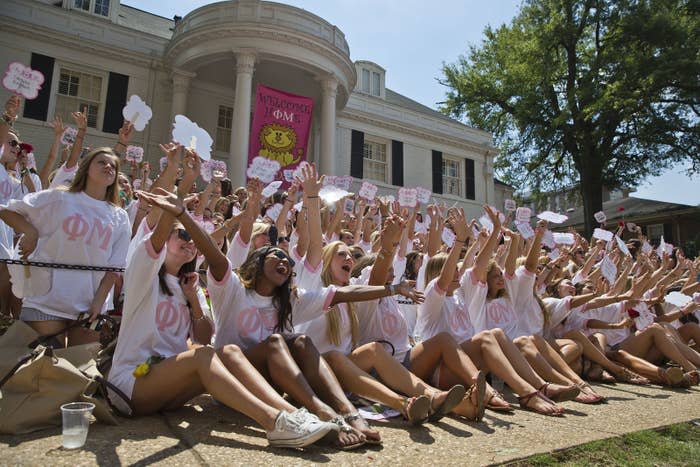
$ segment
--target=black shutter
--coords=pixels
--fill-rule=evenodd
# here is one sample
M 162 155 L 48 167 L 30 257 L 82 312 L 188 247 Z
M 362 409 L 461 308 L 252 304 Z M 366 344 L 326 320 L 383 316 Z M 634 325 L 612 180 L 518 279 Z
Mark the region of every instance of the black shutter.
M 352 130 L 351 135 L 351 160 L 350 175 L 357 179 L 362 179 L 363 177 L 364 142 L 364 133 L 356 130 Z
M 123 121 L 122 110 L 126 103 L 129 79 L 129 76 L 110 72 L 109 76 L 103 126 L 103 131 L 107 133 L 112 133 L 116 134 L 122 125 Z
M 433 193 L 438 194 L 443 194 L 442 167 L 442 152 L 434 150 L 432 152 L 432 189 Z
M 673 231 L 673 225 L 670 223 L 664 223 L 663 226 L 663 231 L 664 241 L 667 243 L 672 243 L 674 242 Z
M 465 159 L 465 197 L 471 200 L 475 200 L 475 165 L 474 160 L 470 159 Z
M 392 184 L 396 186 L 403 186 L 404 181 L 403 180 L 404 176 L 403 165 L 403 143 L 399 141 L 392 140 Z
M 47 121 L 48 110 L 52 85 L 52 78 L 54 66 L 54 58 L 40 54 L 32 53 L 31 58 L 30 67 L 34 70 L 40 71 L 44 76 L 44 82 L 36 98 L 32 100 L 25 100 L 23 117 L 44 121 Z

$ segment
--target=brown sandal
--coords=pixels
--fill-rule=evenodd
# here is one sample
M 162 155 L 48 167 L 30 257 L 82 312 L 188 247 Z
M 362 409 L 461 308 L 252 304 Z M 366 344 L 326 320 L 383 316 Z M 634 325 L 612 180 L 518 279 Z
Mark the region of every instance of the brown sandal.
M 461 384 L 457 384 L 450 389 L 443 403 L 433 410 L 433 397 L 430 398 L 430 409 L 431 413 L 427 419 L 431 422 L 435 422 L 441 419 L 455 408 L 463 399 L 467 391 Z
M 535 391 L 523 396 L 518 396 L 518 400 L 521 408 L 530 411 L 540 414 L 548 416 L 563 416 L 563 409 L 556 406 L 549 398 L 544 395 L 539 391 Z M 546 412 L 535 408 L 528 405 L 531 400 L 536 397 L 539 398 L 548 403 L 553 405 L 555 410 L 552 412 Z
M 501 393 L 493 389 L 493 392 L 489 398 L 487 403 L 485 404 L 487 409 L 492 410 L 497 412 L 508 413 L 513 413 L 514 409 L 513 405 L 507 402 Z M 492 406 L 491 401 L 494 397 L 498 397 L 504 401 L 508 404 L 507 406 L 493 405 Z
M 483 419 L 486 407 L 485 403 L 486 393 L 486 376 L 485 372 L 480 370 L 477 375 L 475 383 L 471 385 L 464 395 L 465 398 L 471 402 L 471 395 L 475 392 L 477 399 L 475 417 L 471 420 L 478 423 Z
M 428 418 L 430 411 L 430 398 L 424 395 L 413 397 L 404 399 L 404 405 L 402 411 L 404 418 L 412 424 L 417 425 L 423 424 Z
M 548 398 L 555 402 L 561 402 L 570 400 L 574 400 L 580 393 L 581 389 L 575 385 L 570 387 L 566 390 L 563 391 L 556 394 L 551 394 L 547 391 L 552 383 L 547 382 L 537 390 Z

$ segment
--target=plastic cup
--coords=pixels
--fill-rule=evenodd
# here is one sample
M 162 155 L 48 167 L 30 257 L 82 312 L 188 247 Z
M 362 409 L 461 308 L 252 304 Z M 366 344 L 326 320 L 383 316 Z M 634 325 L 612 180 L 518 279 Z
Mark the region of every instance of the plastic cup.
M 85 443 L 88 432 L 91 414 L 95 407 L 95 404 L 84 402 L 74 402 L 65 404 L 61 406 L 62 418 L 62 446 L 67 449 L 76 449 L 82 447 Z

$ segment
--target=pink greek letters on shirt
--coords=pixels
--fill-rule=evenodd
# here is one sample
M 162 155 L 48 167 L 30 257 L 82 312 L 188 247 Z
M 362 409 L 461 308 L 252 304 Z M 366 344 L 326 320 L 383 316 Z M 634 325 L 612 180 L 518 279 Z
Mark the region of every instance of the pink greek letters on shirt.
M 4 199 L 8 198 L 11 195 L 12 191 L 12 186 L 10 181 L 8 180 L 4 180 L 0 185 L 0 193 Z
M 261 319 L 262 324 L 269 332 L 273 332 L 274 328 L 277 326 L 278 322 L 277 311 L 273 310 L 262 311 L 258 310 L 259 315 Z
M 383 333 L 388 336 L 394 335 L 398 331 L 400 323 L 398 318 L 393 313 L 389 312 L 385 312 L 381 318 L 381 322 Z
M 498 301 L 494 301 L 488 304 L 487 309 L 487 314 L 492 324 L 498 324 L 507 323 L 510 317 L 509 316 L 510 314 L 508 309 L 499 299 Z
M 103 225 L 99 219 L 92 218 L 92 227 L 88 220 L 79 213 L 75 213 L 65 218 L 62 224 L 63 231 L 68 237 L 68 241 L 75 241 L 84 237 L 89 233 L 86 243 L 92 247 L 94 237 L 99 244 L 98 247 L 106 252 L 110 243 L 112 232 L 112 226 L 109 224 Z
M 257 308 L 250 308 L 243 311 L 238 315 L 236 325 L 241 336 L 248 337 L 252 336 L 254 332 L 260 329 L 262 321 Z
M 470 326 L 470 322 L 467 313 L 463 307 L 457 307 L 448 317 L 448 321 L 450 326 L 453 331 L 462 331 L 467 330 Z
M 172 333 L 176 335 L 180 333 L 182 325 L 189 326 L 189 310 L 186 305 L 173 303 L 173 298 L 169 297 L 168 299 L 162 301 L 157 305 L 155 319 L 158 328 L 161 332 L 170 327 Z M 176 325 L 174 329 L 171 328 Z

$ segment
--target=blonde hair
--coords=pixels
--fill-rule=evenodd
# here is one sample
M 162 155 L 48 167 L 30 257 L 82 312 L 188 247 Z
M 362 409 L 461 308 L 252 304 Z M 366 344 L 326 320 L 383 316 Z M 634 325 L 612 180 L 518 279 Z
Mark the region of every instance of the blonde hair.
M 487 287 L 488 285 L 488 276 L 494 269 L 495 268 L 500 268 L 497 263 L 494 259 L 491 259 L 488 264 L 486 273 L 487 277 Z M 496 298 L 508 297 L 507 292 L 507 291 L 505 287 L 503 289 L 499 290 L 496 294 Z
M 67 191 L 74 193 L 84 192 L 87 184 L 89 168 L 92 162 L 98 155 L 103 154 L 111 156 L 115 159 L 115 178 L 112 184 L 107 187 L 105 197 L 105 201 L 116 206 L 120 206 L 119 199 L 119 192 L 118 175 L 120 171 L 120 161 L 118 157 L 110 147 L 100 147 L 89 152 L 82 160 L 70 186 Z
M 268 234 L 271 226 L 271 224 L 259 222 L 255 222 L 253 225 L 251 235 L 251 240 L 255 239 L 258 235 L 264 234 Z
M 443 267 L 449 255 L 445 253 L 439 253 L 429 259 L 425 271 L 425 280 L 424 287 L 426 287 L 432 280 L 440 275 Z
M 323 264 L 321 272 L 321 276 L 324 286 L 328 287 L 329 285 L 333 284 L 333 280 L 331 266 L 332 261 L 341 246 L 346 247 L 345 243 L 338 241 L 334 241 L 323 248 L 322 256 Z M 330 340 L 334 345 L 340 345 L 340 315 L 341 311 L 336 304 L 325 314 L 327 321 L 327 333 Z M 347 303 L 347 312 L 351 325 L 351 336 L 353 349 L 359 341 L 359 321 L 357 317 L 353 303 Z

